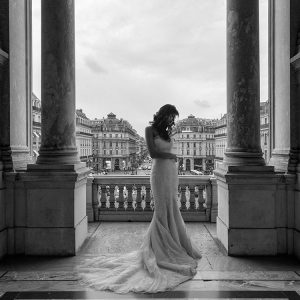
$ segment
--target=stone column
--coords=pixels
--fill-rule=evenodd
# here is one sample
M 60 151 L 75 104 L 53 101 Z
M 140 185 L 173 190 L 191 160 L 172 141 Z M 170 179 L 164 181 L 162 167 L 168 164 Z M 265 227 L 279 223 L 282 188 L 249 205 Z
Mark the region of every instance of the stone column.
M 259 95 L 260 91 L 259 86 L 259 17 L 257 0 L 246 1 L 228 0 L 227 3 L 227 114 L 228 118 L 227 127 L 227 147 L 224 162 L 231 165 L 264 165 L 260 143 L 260 100 Z
M 25 0 L 21 1 L 15 0 L 9 1 L 1 1 L 0 6 L 0 104 L 1 108 L 0 115 L 0 145 L 1 159 L 4 171 L 12 171 L 25 170 L 27 165 L 31 160 L 31 80 L 31 1 Z
M 42 121 L 42 129 L 41 127 L 42 139 L 37 164 L 75 164 L 79 162 L 76 144 L 75 121 L 75 54 L 74 11 L 74 4 L 72 0 L 53 0 L 44 0 L 42 3 L 42 85 L 42 105 L 41 109 Z
M 217 235 L 219 240 L 223 244 L 229 255 L 272 255 L 277 254 L 278 249 L 277 245 L 278 237 L 276 226 L 276 201 L 275 197 L 276 185 L 276 180 L 273 167 L 265 165 L 260 145 L 259 67 L 259 57 L 258 0 L 245 1 L 237 0 L 227 0 L 227 124 L 227 146 L 224 161 L 215 172 L 218 188 L 218 202 Z
M 23 177 L 26 182 L 27 194 L 26 217 L 25 254 L 34 255 L 75 255 L 87 235 L 86 196 L 86 187 L 88 170 L 84 163 L 80 163 L 77 152 L 75 134 L 75 69 L 74 16 L 74 0 L 42 0 L 42 112 L 42 142 L 37 164 L 28 165 L 27 174 Z

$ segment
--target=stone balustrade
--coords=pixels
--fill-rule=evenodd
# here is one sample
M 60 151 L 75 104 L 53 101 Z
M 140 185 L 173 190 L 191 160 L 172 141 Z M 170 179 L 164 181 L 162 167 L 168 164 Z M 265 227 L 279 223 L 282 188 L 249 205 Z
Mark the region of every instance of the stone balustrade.
M 155 207 L 151 189 L 149 176 L 111 176 L 101 175 L 88 178 L 87 187 L 87 213 L 89 221 L 150 221 Z M 217 196 L 216 181 L 214 177 L 208 176 L 179 176 L 178 197 L 177 202 L 185 221 L 208 221 L 215 222 L 217 211 Z

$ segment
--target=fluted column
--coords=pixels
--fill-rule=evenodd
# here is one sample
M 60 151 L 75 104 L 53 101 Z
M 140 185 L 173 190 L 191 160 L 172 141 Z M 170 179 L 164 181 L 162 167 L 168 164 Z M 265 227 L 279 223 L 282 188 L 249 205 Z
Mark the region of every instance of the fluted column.
M 76 145 L 75 120 L 75 46 L 74 23 L 74 0 L 43 0 L 41 8 L 42 10 L 42 108 L 41 112 L 42 116 L 42 139 L 37 164 L 71 164 L 78 163 L 79 161 Z
M 227 131 L 227 145 L 224 162 L 229 165 L 264 165 L 260 143 L 260 126 L 259 73 L 259 15 L 258 0 L 245 1 L 235 0 L 228 0 L 227 3 L 227 112 L 228 116 Z

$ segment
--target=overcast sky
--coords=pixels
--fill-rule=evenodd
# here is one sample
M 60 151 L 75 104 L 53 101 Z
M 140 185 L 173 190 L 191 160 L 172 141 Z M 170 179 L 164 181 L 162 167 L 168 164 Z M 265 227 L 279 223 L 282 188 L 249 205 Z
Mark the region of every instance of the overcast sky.
M 205 118 L 219 118 L 226 110 L 226 0 L 76 0 L 75 5 L 76 57 L 76 108 L 82 108 L 89 118 L 101 118 L 112 112 L 119 118 L 127 119 L 140 135 L 144 136 L 144 129 L 157 110 L 166 103 L 175 104 L 180 114 L 179 119 L 185 118 L 190 114 Z M 40 80 L 40 0 L 33 0 L 33 91 L 40 99 L 41 93 Z M 268 96 L 267 79 L 267 0 L 260 0 L 261 101 L 266 101 Z

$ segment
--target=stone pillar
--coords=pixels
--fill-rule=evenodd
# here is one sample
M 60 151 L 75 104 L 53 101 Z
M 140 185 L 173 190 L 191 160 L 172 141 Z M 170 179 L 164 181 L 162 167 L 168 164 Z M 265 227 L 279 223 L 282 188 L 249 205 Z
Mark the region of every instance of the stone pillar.
M 42 3 L 42 55 L 41 59 L 42 65 L 42 105 L 41 109 L 42 125 L 41 131 L 42 137 L 37 164 L 77 164 L 79 161 L 76 145 L 75 118 L 75 49 L 74 14 L 74 5 L 73 1 L 50 1 L 44 0 Z
M 225 154 L 224 162 L 231 165 L 264 165 L 260 143 L 260 102 L 259 95 L 260 91 L 259 86 L 259 44 L 258 1 L 254 0 L 248 1 L 228 0 L 227 3 L 227 148 Z
M 294 232 L 293 237 L 294 249 L 294 253 L 299 259 L 300 257 L 300 192 L 300 127 L 299 120 L 300 106 L 299 102 L 300 92 L 300 30 L 297 34 L 297 46 L 295 50 L 296 54 L 291 58 L 291 63 L 292 67 L 291 74 L 291 88 L 295 92 L 291 94 L 291 98 L 292 110 L 291 109 L 292 146 L 290 157 L 289 166 L 289 171 L 292 173 L 296 173 L 297 179 L 295 187 L 294 209 L 295 207 L 294 216 Z M 298 9 L 293 8 L 291 15 L 292 20 L 293 16 L 297 21 L 297 13 L 300 14 L 300 5 L 298 5 Z M 291 23 L 298 29 L 300 24 L 299 25 L 299 21 L 295 22 Z M 294 39 L 296 35 L 295 31 L 293 37 Z
M 215 172 L 218 188 L 218 203 L 217 234 L 218 238 L 225 248 L 229 255 L 277 255 L 277 241 L 275 200 L 276 181 L 273 167 L 265 166 L 260 145 L 260 116 L 259 93 L 259 57 L 258 0 L 245 1 L 235 0 L 227 0 L 227 121 L 227 146 L 224 161 Z
M 21 170 L 25 170 L 27 165 L 31 160 L 31 56 L 31 1 L 25 0 L 12 0 L 10 1 L 1 1 L 0 6 L 0 82 L 0 104 L 1 108 L 0 115 L 0 145 L 1 159 L 4 171 Z
M 80 163 L 77 152 L 75 134 L 75 74 L 74 11 L 74 0 L 42 0 L 42 116 L 42 141 L 39 157 L 36 164 L 28 165 L 27 173 L 25 177 L 27 192 L 27 226 L 25 240 L 25 254 L 36 255 L 74 255 L 82 244 L 87 234 L 86 197 L 86 188 L 88 169 L 84 163 Z

